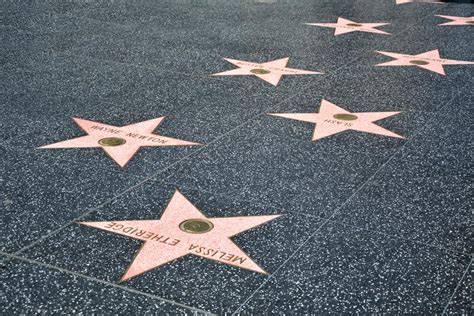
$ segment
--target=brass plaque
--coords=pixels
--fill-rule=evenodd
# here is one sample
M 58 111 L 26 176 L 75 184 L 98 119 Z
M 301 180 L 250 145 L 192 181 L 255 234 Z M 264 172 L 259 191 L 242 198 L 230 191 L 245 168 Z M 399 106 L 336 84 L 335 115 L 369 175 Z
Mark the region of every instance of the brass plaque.
M 187 233 L 200 234 L 205 233 L 213 229 L 214 225 L 209 221 L 205 219 L 190 219 L 182 222 L 179 226 L 181 230 L 187 232 Z
M 363 25 L 355 23 L 354 23 L 350 23 L 346 25 L 349 26 L 356 27 L 360 27 Z
M 109 137 L 101 139 L 100 139 L 98 143 L 103 146 L 113 147 L 122 145 L 126 143 L 126 140 L 122 138 L 114 137 Z
M 429 64 L 429 62 L 421 60 L 413 60 L 409 61 L 411 64 L 418 65 L 425 65 Z
M 251 69 L 250 72 L 254 74 L 269 74 L 270 72 L 269 70 L 263 69 Z
M 357 119 L 358 117 L 355 115 L 347 113 L 342 113 L 338 114 L 335 114 L 333 117 L 338 120 L 348 121 L 352 121 Z

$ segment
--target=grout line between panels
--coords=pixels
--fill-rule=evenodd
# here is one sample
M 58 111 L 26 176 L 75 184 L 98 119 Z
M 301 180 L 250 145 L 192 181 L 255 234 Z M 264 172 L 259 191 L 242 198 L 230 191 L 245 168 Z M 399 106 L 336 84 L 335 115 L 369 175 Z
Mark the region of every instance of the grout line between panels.
M 467 275 L 470 271 L 473 264 L 474 258 L 472 258 L 465 271 L 464 272 L 457 285 L 449 299 L 443 310 L 442 315 L 447 315 L 447 312 L 448 308 L 452 301 L 456 293 L 462 284 L 462 283 L 467 276 Z
M 71 275 L 83 278 L 84 279 L 98 283 L 104 284 L 112 287 L 136 294 L 138 294 L 154 299 L 169 303 L 177 306 L 208 315 L 214 315 L 206 311 L 192 307 L 158 296 L 154 295 L 144 292 L 128 287 L 118 284 L 106 281 L 80 273 L 72 271 L 53 265 L 44 263 L 34 260 L 22 257 L 17 255 L 1 252 L 0 254 L 8 257 L 11 259 L 15 259 L 32 264 L 55 270 Z

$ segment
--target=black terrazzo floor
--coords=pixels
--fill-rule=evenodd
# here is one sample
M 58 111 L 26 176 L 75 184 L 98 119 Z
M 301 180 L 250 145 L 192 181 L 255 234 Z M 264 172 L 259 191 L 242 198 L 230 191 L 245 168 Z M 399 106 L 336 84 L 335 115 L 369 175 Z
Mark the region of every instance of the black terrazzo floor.
M 415 55 L 438 49 L 441 58 L 474 62 L 474 24 L 439 26 L 450 21 L 438 16 L 473 17 L 474 3 L 430 3 L 426 1 L 398 4 L 396 0 L 137 0 L 67 0 L 0 1 L 1 54 L 0 177 L 1 227 L 0 242 L 0 310 L 2 314 L 320 314 L 473 314 L 473 154 L 474 64 L 444 65 L 445 76 L 416 66 L 375 67 L 392 59 L 375 51 Z M 178 191 L 208 218 L 283 215 L 231 237 L 232 242 L 269 274 L 265 274 L 194 255 L 180 256 L 124 282 L 119 281 L 145 242 L 83 225 L 78 222 L 159 220 Z M 123 168 L 99 148 L 38 149 L 42 146 L 88 135 L 72 118 L 81 118 L 118 127 L 166 116 L 152 133 L 201 144 L 195 146 L 141 147 Z M 312 142 L 314 123 L 266 115 L 270 113 L 318 113 L 324 99 L 357 116 L 357 112 L 398 112 L 373 123 L 404 138 L 347 130 Z M 210 76 L 237 68 L 223 58 L 264 63 L 288 57 L 288 68 L 324 73 L 311 75 L 284 75 L 276 86 L 254 76 Z M 360 23 L 389 23 L 376 28 L 392 35 L 355 32 L 334 36 L 334 29 L 304 23 L 335 23 L 339 17 Z M 229 236 L 222 234 L 208 239 L 219 246 Z

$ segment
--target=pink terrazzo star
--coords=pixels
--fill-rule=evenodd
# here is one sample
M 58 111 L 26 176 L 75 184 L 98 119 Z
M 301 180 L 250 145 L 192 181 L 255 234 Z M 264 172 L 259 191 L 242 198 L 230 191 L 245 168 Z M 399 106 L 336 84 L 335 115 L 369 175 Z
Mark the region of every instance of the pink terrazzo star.
M 80 222 L 80 224 L 104 230 L 125 236 L 141 240 L 144 242 L 132 263 L 120 280 L 124 281 L 170 262 L 176 259 L 189 254 L 198 256 L 233 266 L 265 274 L 267 273 L 250 258 L 230 238 L 245 231 L 277 218 L 281 215 L 251 216 L 226 217 L 208 218 L 202 213 L 177 190 L 159 220 L 136 220 L 92 222 Z
M 376 66 L 414 66 L 438 73 L 438 74 L 445 75 L 443 65 L 455 65 L 470 64 L 474 64 L 474 62 L 466 61 L 462 61 L 446 59 L 441 59 L 440 55 L 438 50 L 434 50 L 415 55 L 400 54 L 396 53 L 389 52 L 377 51 L 378 53 L 394 58 L 395 60 L 375 65 Z
M 388 33 L 374 28 L 380 26 L 387 25 L 390 23 L 364 23 L 354 22 L 350 20 L 339 17 L 336 23 L 306 23 L 304 24 L 311 25 L 325 27 L 335 28 L 335 36 L 347 33 L 354 32 L 361 32 L 376 33 L 380 34 L 391 35 Z
M 44 149 L 55 148 L 101 148 L 116 162 L 123 168 L 140 148 L 148 146 L 152 147 L 181 146 L 200 145 L 196 143 L 158 135 L 152 133 L 165 117 L 160 117 L 154 119 L 119 127 L 96 122 L 78 118 L 72 118 L 88 135 L 40 147 Z
M 445 2 L 441 2 L 432 0 L 396 0 L 396 4 L 399 5 L 397 4 L 414 3 L 431 3 L 442 4 Z
M 239 67 L 239 68 L 214 74 L 211 76 L 225 76 L 248 75 L 253 75 L 275 86 L 277 86 L 283 75 L 296 75 L 319 74 L 323 74 L 319 72 L 296 69 L 286 68 L 289 59 L 288 57 L 264 63 L 256 63 L 226 58 L 223 58 L 227 61 Z
M 474 26 L 474 16 L 468 17 L 450 16 L 440 15 L 436 15 L 436 16 L 450 20 L 452 20 L 438 25 L 442 26 L 459 25 L 469 25 Z
M 348 130 L 353 130 L 399 138 L 405 138 L 401 136 L 372 123 L 378 120 L 401 113 L 399 112 L 363 112 L 351 113 L 336 105 L 325 100 L 322 99 L 319 113 L 274 113 L 269 115 L 282 117 L 316 124 L 314 130 L 312 139 L 313 141 L 339 133 Z

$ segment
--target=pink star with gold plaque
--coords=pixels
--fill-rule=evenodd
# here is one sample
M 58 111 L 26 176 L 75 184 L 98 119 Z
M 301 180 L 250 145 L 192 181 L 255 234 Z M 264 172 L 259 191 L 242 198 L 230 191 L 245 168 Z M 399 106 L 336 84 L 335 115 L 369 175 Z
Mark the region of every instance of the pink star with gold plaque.
M 399 5 L 397 4 L 414 3 L 432 3 L 443 4 L 443 2 L 436 1 L 432 0 L 396 0 L 396 4 Z
M 260 273 L 267 273 L 257 264 L 241 249 L 231 240 L 233 236 L 277 218 L 281 215 L 222 217 L 208 218 L 201 212 L 177 190 L 159 220 L 136 220 L 89 222 L 79 222 L 81 224 L 143 241 L 142 245 L 131 264 L 122 277 L 120 281 L 124 281 L 170 262 L 186 255 L 195 255 L 239 268 L 245 269 Z
M 376 33 L 380 34 L 391 35 L 389 33 L 376 29 L 376 27 L 386 25 L 390 23 L 362 23 L 356 22 L 346 19 L 339 17 L 336 23 L 306 23 L 304 24 L 324 27 L 335 28 L 335 36 L 347 33 L 354 32 L 361 32 Z
M 298 75 L 319 74 L 323 74 L 320 72 L 288 68 L 286 66 L 289 60 L 288 56 L 287 58 L 284 58 L 263 63 L 257 63 L 226 58 L 224 58 L 225 60 L 240 68 L 213 74 L 211 76 L 228 76 L 249 75 L 253 75 L 275 86 L 277 86 L 283 75 Z
M 474 62 L 445 59 L 441 59 L 438 49 L 415 55 L 402 54 L 389 52 L 377 51 L 378 53 L 394 58 L 395 60 L 375 65 L 378 66 L 414 66 L 438 73 L 438 74 L 445 75 L 443 65 L 455 65 L 470 64 L 474 64 Z
M 450 16 L 440 15 L 436 15 L 436 16 L 450 20 L 452 20 L 438 25 L 442 26 L 459 25 L 474 25 L 474 16 L 468 17 Z
M 152 133 L 163 120 L 166 117 L 160 117 L 154 119 L 119 127 L 78 118 L 72 118 L 88 135 L 40 147 L 41 149 L 60 148 L 101 148 L 118 164 L 123 168 L 127 163 L 136 153 L 142 147 L 188 146 L 201 144 L 158 135 Z
M 316 124 L 314 128 L 312 139 L 313 141 L 339 133 L 347 130 L 351 130 L 399 138 L 405 138 L 401 136 L 377 125 L 374 122 L 384 118 L 398 114 L 401 112 L 360 112 L 352 113 L 334 104 L 323 99 L 321 102 L 319 113 L 268 113 L 271 115 Z

